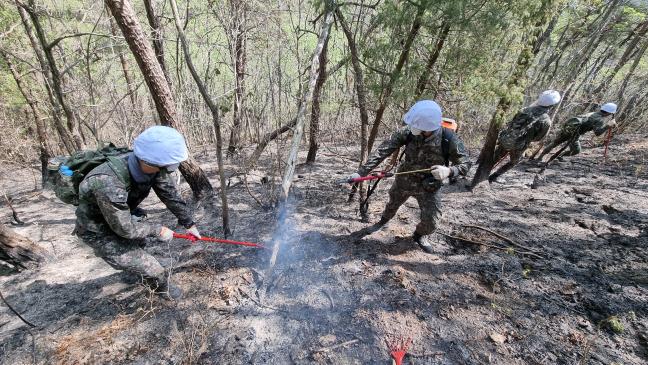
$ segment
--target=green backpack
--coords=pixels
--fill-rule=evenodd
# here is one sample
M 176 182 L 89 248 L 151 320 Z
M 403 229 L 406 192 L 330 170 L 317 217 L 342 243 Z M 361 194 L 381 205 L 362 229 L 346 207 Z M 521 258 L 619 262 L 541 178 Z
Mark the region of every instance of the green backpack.
M 130 184 L 130 177 L 126 163 L 119 157 L 131 151 L 124 147 L 117 147 L 110 142 L 108 145 L 96 150 L 90 150 L 78 151 L 68 158 L 57 157 L 51 160 L 48 167 L 50 171 L 56 170 L 53 179 L 53 189 L 57 197 L 66 204 L 79 205 L 79 186 L 82 181 L 93 169 L 106 162 L 108 162 L 110 166 L 121 181 L 128 187 Z

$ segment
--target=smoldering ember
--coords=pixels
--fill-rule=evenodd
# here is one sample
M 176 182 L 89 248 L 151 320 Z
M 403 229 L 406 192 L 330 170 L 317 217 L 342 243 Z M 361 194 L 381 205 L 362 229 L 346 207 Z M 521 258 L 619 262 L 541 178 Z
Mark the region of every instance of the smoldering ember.
M 273 1 L 119 0 L 89 1 L 6 0 L 0 6 L 0 364 L 648 364 L 648 132 L 645 114 L 648 104 L 648 5 L 645 1 L 527 0 L 516 1 L 448 0 Z

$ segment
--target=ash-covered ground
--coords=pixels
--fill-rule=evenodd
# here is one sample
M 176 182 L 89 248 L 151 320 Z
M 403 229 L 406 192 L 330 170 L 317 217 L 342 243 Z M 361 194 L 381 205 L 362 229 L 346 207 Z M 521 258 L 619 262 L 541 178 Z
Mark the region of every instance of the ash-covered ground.
M 531 188 L 538 165 L 525 162 L 505 177 L 503 184 L 481 185 L 471 193 L 462 188 L 465 181 L 444 188 L 443 209 L 435 255 L 425 254 L 409 239 L 419 217 L 415 200 L 409 200 L 385 228 L 355 243 L 348 235 L 368 224 L 360 222 L 357 202 L 347 203 L 348 189 L 333 182 L 353 172 L 355 151 L 329 145 L 314 165 L 297 168 L 293 203 L 281 209 L 262 209 L 256 200 L 266 203 L 270 188 L 269 171 L 259 168 L 248 175 L 231 177 L 229 191 L 234 239 L 281 244 L 276 266 L 269 270 L 270 250 L 212 244 L 194 244 L 176 239 L 170 245 L 151 242 L 147 249 L 175 271 L 174 278 L 186 294 L 178 303 L 163 301 L 126 274 L 113 270 L 71 234 L 74 223 L 74 208 L 59 202 L 50 191 L 14 193 L 14 205 L 25 225 L 14 229 L 39 243 L 52 257 L 38 269 L 0 278 L 0 289 L 9 303 L 37 328 L 30 329 L 2 304 L 0 308 L 0 363 L 5 364 L 84 364 L 107 363 L 162 364 L 387 364 L 391 362 L 385 339 L 412 338 L 405 364 L 644 364 L 648 361 L 648 176 L 646 164 L 648 137 L 638 136 L 617 140 L 611 145 L 607 162 L 602 163 L 603 148 L 585 148 L 581 155 L 550 165 L 537 189 Z M 173 225 L 173 217 L 153 195 L 144 204 L 151 220 Z M 34 179 L 31 172 L 1 177 L 3 188 L 28 190 Z M 376 221 L 386 201 L 390 181 L 385 179 L 371 199 L 371 221 Z M 203 234 L 219 236 L 220 220 L 198 208 Z M 215 187 L 219 186 L 212 153 L 199 156 Z M 3 204 L 1 220 L 8 223 L 12 214 Z

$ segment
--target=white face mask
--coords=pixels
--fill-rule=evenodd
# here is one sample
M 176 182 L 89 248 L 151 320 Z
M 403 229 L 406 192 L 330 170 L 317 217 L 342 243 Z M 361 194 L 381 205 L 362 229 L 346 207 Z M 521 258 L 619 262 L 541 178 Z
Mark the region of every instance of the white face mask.
M 421 134 L 422 132 L 423 131 L 419 129 L 411 126 L 409 126 L 410 132 L 413 134 L 411 135 L 417 136 Z

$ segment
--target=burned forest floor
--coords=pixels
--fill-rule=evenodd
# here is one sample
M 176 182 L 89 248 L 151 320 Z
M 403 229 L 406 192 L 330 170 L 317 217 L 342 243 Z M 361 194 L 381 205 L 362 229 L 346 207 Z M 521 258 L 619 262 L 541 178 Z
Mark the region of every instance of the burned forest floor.
M 404 364 L 646 364 L 648 357 L 648 136 L 616 138 L 604 163 L 602 146 L 588 146 L 581 154 L 550 165 L 543 181 L 532 187 L 538 164 L 525 162 L 503 177 L 502 183 L 482 184 L 469 193 L 464 187 L 466 180 L 443 188 L 443 211 L 433 255 L 422 252 L 410 238 L 418 219 L 417 201 L 409 199 L 392 221 L 382 229 L 355 243 L 349 235 L 367 225 L 359 220 L 357 201 L 348 204 L 349 187 L 334 184 L 357 167 L 356 150 L 343 146 L 326 146 L 315 164 L 298 166 L 291 204 L 277 209 L 264 207 L 280 179 L 262 167 L 277 157 L 269 157 L 247 176 L 235 175 L 228 180 L 233 239 L 281 245 L 275 266 L 270 270 L 270 250 L 175 240 L 169 244 L 152 242 L 145 248 L 174 272 L 173 279 L 184 291 L 184 297 L 176 303 L 160 299 L 127 274 L 113 270 L 71 234 L 74 226 L 74 208 L 58 201 L 51 191 L 30 191 L 34 173 L 24 171 L 0 177 L 1 186 L 11 194 L 14 207 L 26 225 L 14 227 L 15 231 L 31 238 L 50 253 L 48 260 L 37 269 L 0 277 L 0 291 L 11 306 L 36 327 L 30 328 L 0 303 L 0 364 L 177 364 L 391 364 L 386 339 L 412 338 Z M 149 212 L 148 220 L 176 227 L 171 214 L 152 193 L 142 206 Z M 198 206 L 198 223 L 204 235 L 222 236 L 220 217 Z M 370 222 L 376 222 L 384 206 L 391 180 L 382 181 L 370 202 Z M 219 185 L 213 152 L 197 155 L 215 187 Z M 10 209 L 2 204 L 0 211 L 3 224 L 11 221 Z M 236 162 L 230 161 L 227 174 L 231 176 Z

